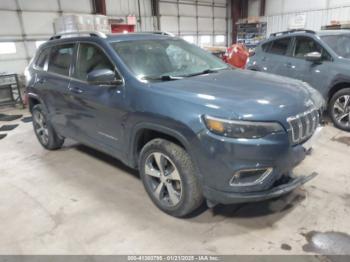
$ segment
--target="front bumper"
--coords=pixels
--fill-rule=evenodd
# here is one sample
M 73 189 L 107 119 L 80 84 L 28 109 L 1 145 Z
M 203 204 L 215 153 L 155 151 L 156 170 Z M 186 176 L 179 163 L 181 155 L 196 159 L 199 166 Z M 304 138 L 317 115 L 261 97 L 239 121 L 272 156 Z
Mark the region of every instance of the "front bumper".
M 262 139 L 252 140 L 245 140 L 231 139 L 218 137 L 210 133 L 201 134 L 200 138 L 202 147 L 196 153 L 202 177 L 202 184 L 204 197 L 209 201 L 215 204 L 220 203 L 227 204 L 258 201 L 278 197 L 291 191 L 307 182 L 316 176 L 316 174 L 312 174 L 308 176 L 293 177 L 293 169 L 302 162 L 311 150 L 312 145 L 319 135 L 321 129 L 318 129 L 311 138 L 302 144 L 291 146 L 289 139 L 287 134 L 277 134 L 266 137 Z M 233 175 L 242 170 L 254 169 L 255 168 L 270 168 L 273 170 L 265 179 L 252 184 L 242 184 L 236 185 L 231 183 Z
M 307 176 L 293 177 L 287 177 L 288 182 L 280 184 L 268 190 L 256 192 L 240 193 L 224 192 L 213 189 L 208 187 L 204 187 L 204 194 L 211 203 L 213 205 L 220 203 L 221 204 L 232 204 L 252 202 L 256 202 L 279 197 L 288 193 L 301 186 L 305 183 L 309 181 L 319 174 L 313 173 Z

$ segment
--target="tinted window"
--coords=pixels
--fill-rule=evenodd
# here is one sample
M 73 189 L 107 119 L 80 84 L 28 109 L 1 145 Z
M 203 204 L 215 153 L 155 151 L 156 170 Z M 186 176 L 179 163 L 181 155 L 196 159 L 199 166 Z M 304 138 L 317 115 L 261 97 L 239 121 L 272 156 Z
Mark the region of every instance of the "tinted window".
M 38 57 L 35 63 L 36 67 L 40 68 L 41 69 L 45 69 L 46 62 L 48 58 L 49 54 L 49 48 L 47 48 L 42 51 L 41 52 Z
M 286 55 L 288 50 L 288 48 L 291 38 L 283 38 L 272 42 L 271 49 L 270 47 L 269 53 L 271 53 L 279 55 Z
M 101 49 L 94 45 L 83 43 L 79 45 L 78 58 L 76 66 L 76 74 L 75 76 L 79 79 L 83 80 L 87 80 L 87 78 L 88 74 L 94 70 L 99 69 L 109 69 L 115 72 L 114 67 L 114 66 L 107 57 Z
M 337 55 L 342 57 L 345 58 L 350 58 L 350 35 L 348 34 L 343 34 L 339 35 L 334 35 L 322 36 L 321 39 L 331 48 L 332 48 Z
M 313 52 L 318 52 L 322 54 L 323 58 L 324 59 L 328 60 L 330 59 L 330 55 L 316 42 L 312 39 L 308 37 L 297 37 L 296 40 L 295 48 L 294 52 L 294 56 L 298 58 L 304 58 L 306 54 Z
M 268 50 L 270 46 L 271 42 L 270 42 L 263 44 L 261 47 L 264 52 L 268 52 Z
M 49 60 L 48 71 L 67 76 L 69 75 L 69 70 L 70 66 L 73 56 L 74 48 L 74 44 L 66 44 L 64 45 L 56 46 L 51 48 L 50 58 Z

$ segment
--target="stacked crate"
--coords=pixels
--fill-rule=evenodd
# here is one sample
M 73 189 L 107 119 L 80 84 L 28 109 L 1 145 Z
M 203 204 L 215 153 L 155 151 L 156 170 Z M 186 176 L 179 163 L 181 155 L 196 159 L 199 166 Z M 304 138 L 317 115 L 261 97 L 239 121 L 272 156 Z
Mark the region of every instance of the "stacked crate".
M 105 33 L 110 33 L 111 31 L 109 23 L 107 16 L 99 15 L 78 15 L 75 14 L 71 15 L 65 15 L 58 18 L 54 21 L 54 26 L 56 34 L 64 33 L 90 31 L 97 31 Z

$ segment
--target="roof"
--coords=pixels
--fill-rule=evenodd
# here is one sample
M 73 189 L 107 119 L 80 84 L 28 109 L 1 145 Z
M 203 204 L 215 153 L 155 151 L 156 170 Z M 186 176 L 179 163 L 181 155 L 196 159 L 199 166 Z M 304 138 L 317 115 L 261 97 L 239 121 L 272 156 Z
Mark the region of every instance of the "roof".
M 159 39 L 167 39 L 172 36 L 170 36 L 166 34 L 156 33 L 129 33 L 125 34 L 121 33 L 116 33 L 118 34 L 108 34 L 107 37 L 107 41 L 112 41 L 110 42 L 117 41 L 121 41 L 136 40 L 140 40 Z

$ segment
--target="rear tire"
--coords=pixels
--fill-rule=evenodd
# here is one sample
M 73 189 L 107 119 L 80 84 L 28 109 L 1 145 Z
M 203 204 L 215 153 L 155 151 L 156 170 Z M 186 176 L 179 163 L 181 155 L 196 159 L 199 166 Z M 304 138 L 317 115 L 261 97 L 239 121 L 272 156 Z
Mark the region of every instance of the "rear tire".
M 46 111 L 43 105 L 39 104 L 38 104 L 33 107 L 32 111 L 33 121 L 33 127 L 37 138 L 42 146 L 46 149 L 51 150 L 55 150 L 61 148 L 64 142 L 64 138 L 60 138 L 57 134 L 50 122 L 47 115 Z
M 335 126 L 341 129 L 346 131 L 350 131 L 350 88 L 344 88 L 346 89 L 342 89 L 334 94 L 330 101 L 329 106 L 329 114 Z
M 198 208 L 203 202 L 202 190 L 197 176 L 195 166 L 188 153 L 181 147 L 173 143 L 163 139 L 154 139 L 146 144 L 141 151 L 139 161 L 139 168 L 141 177 L 146 191 L 155 205 L 164 212 L 175 217 L 184 217 L 190 214 Z

